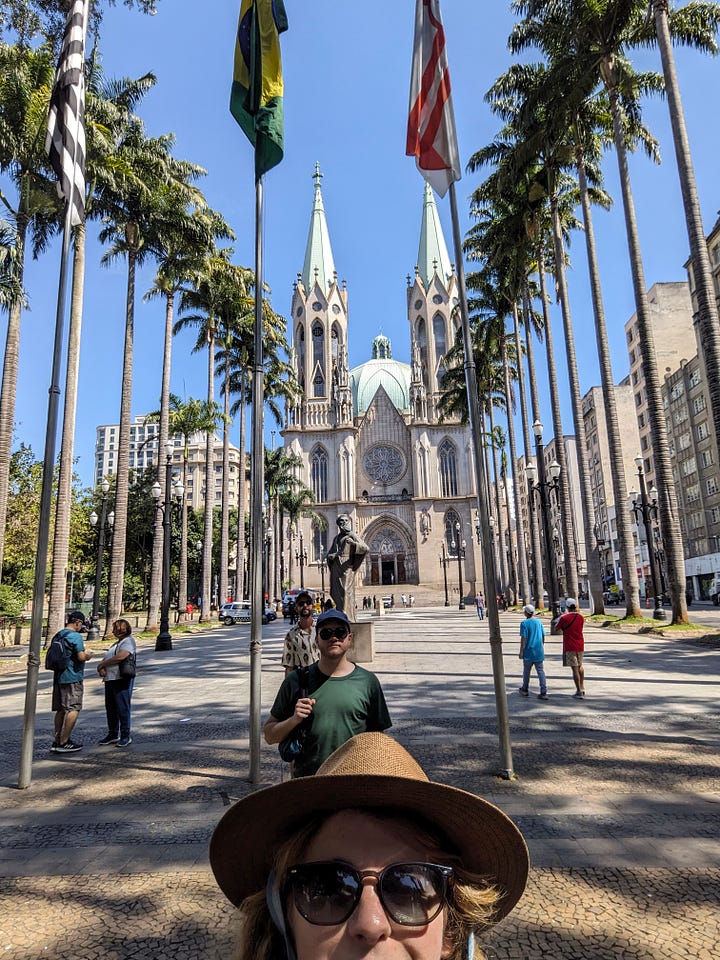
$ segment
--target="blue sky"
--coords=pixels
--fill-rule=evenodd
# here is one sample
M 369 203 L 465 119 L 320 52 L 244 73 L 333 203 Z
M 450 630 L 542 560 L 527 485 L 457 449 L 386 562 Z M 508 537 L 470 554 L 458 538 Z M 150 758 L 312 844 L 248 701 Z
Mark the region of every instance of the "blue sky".
M 350 364 L 368 359 L 371 340 L 380 330 L 392 339 L 394 358 L 410 362 L 405 289 L 417 257 L 423 186 L 413 160 L 404 155 L 415 0 L 396 0 L 379 7 L 336 0 L 285 0 L 291 27 L 282 39 L 285 83 L 286 159 L 266 177 L 265 272 L 275 310 L 287 316 L 295 276 L 302 268 L 312 200 L 314 162 L 321 163 L 325 206 L 338 276 L 347 280 L 350 315 Z M 237 234 L 235 261 L 252 267 L 254 190 L 251 148 L 227 110 L 239 0 L 158 0 L 158 15 L 149 18 L 120 7 L 107 12 L 101 44 L 107 75 L 136 76 L 152 69 L 159 80 L 140 110 L 150 133 L 175 132 L 177 156 L 199 163 L 209 171 L 202 184 L 210 203 L 224 214 Z M 125 264 L 100 267 L 101 250 L 92 227 L 88 246 L 84 325 L 75 451 L 82 481 L 91 483 L 96 424 L 118 422 L 125 300 Z M 499 126 L 482 99 L 491 82 L 511 63 L 505 44 L 513 21 L 506 1 L 443 0 L 461 162 L 490 140 Z M 664 164 L 658 168 L 639 156 L 630 158 L 647 283 L 684 279 L 687 240 L 665 103 L 648 103 L 644 118 L 660 141 Z M 31 310 L 23 316 L 15 439 L 31 444 L 40 458 L 43 450 L 59 256 L 57 245 L 26 270 Z M 720 198 L 716 189 L 720 134 L 713 106 L 718 83 L 718 61 L 680 50 L 678 64 L 706 229 L 712 228 Z M 614 153 L 604 163 L 606 185 L 617 202 L 611 213 L 596 213 L 596 228 L 616 381 L 628 372 L 623 325 L 634 311 Z M 159 302 L 143 303 L 140 298 L 153 281 L 150 267 L 138 277 L 133 416 L 158 408 L 163 316 Z M 599 382 L 582 237 L 576 235 L 570 252 L 574 264 L 569 280 L 583 392 Z M 180 395 L 203 396 L 206 357 L 191 354 L 192 335 L 175 338 L 172 389 Z M 565 406 L 564 432 L 573 432 L 562 357 L 562 326 L 558 308 L 553 308 L 554 333 Z M 468 175 L 457 185 L 463 232 L 469 227 L 466 199 L 479 180 Z M 437 201 L 449 248 L 451 241 L 448 201 Z M 642 67 L 660 69 L 658 54 L 643 54 Z M 551 423 L 546 402 L 542 420 Z

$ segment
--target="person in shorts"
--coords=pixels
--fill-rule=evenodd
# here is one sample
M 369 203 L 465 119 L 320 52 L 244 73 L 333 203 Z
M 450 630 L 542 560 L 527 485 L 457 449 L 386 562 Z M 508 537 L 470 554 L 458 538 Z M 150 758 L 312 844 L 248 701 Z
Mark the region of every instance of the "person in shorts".
M 563 638 L 563 665 L 571 667 L 576 690 L 574 696 L 579 699 L 585 697 L 584 682 L 584 668 L 583 664 L 584 650 L 584 617 L 577 610 L 577 601 L 573 598 L 566 598 L 566 613 L 557 621 L 556 630 L 562 632 Z
M 55 737 L 51 750 L 58 753 L 76 752 L 82 748 L 82 744 L 72 741 L 71 735 L 82 707 L 83 699 L 84 665 L 93 655 L 85 649 L 80 630 L 86 624 L 83 612 L 73 611 L 68 615 L 66 627 L 62 632 L 65 646 L 71 657 L 66 669 L 61 672 L 55 672 L 53 682 L 52 709 L 55 713 L 54 726 Z

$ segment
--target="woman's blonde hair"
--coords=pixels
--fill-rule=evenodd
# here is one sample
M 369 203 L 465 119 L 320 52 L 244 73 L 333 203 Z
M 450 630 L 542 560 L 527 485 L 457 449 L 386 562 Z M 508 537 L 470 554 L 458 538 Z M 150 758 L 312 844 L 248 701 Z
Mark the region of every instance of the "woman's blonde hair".
M 464 869 L 460 856 L 447 850 L 447 845 L 434 826 L 410 821 L 402 810 L 362 809 L 358 811 L 379 820 L 393 820 L 401 831 L 410 833 L 428 847 L 428 853 L 444 864 L 453 867 L 453 877 L 449 885 L 445 915 L 444 942 L 448 950 L 447 960 L 466 960 L 468 936 L 473 932 L 479 932 L 492 925 L 499 892 L 482 876 Z M 241 942 L 234 960 L 284 960 L 286 953 L 284 938 L 273 922 L 267 905 L 265 889 L 245 898 L 239 909 L 239 934 Z M 281 886 L 287 870 L 301 860 L 310 843 L 327 819 L 318 817 L 302 828 L 280 846 L 276 855 L 274 869 Z M 485 954 L 476 943 L 472 960 L 485 960 Z

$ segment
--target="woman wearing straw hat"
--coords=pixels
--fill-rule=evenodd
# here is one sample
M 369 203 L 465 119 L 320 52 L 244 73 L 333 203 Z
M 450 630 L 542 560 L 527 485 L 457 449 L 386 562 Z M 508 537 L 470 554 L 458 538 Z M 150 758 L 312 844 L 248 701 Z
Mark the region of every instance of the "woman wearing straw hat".
M 242 910 L 242 942 L 237 960 L 480 960 L 483 956 L 474 936 L 507 915 L 522 896 L 529 868 L 528 851 L 520 831 L 501 810 L 469 792 L 430 781 L 407 751 L 384 733 L 363 733 L 347 741 L 326 760 L 314 776 L 287 781 L 241 799 L 222 818 L 211 839 L 210 860 L 217 882 L 227 897 Z

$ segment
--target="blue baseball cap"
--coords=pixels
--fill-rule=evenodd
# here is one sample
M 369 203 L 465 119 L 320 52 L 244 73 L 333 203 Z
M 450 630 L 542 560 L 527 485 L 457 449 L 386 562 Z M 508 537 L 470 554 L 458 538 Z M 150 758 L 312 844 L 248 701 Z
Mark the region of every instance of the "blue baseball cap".
M 317 618 L 315 626 L 317 631 L 324 624 L 331 621 L 336 621 L 346 624 L 350 630 L 353 627 L 344 611 L 333 608 L 320 614 Z

